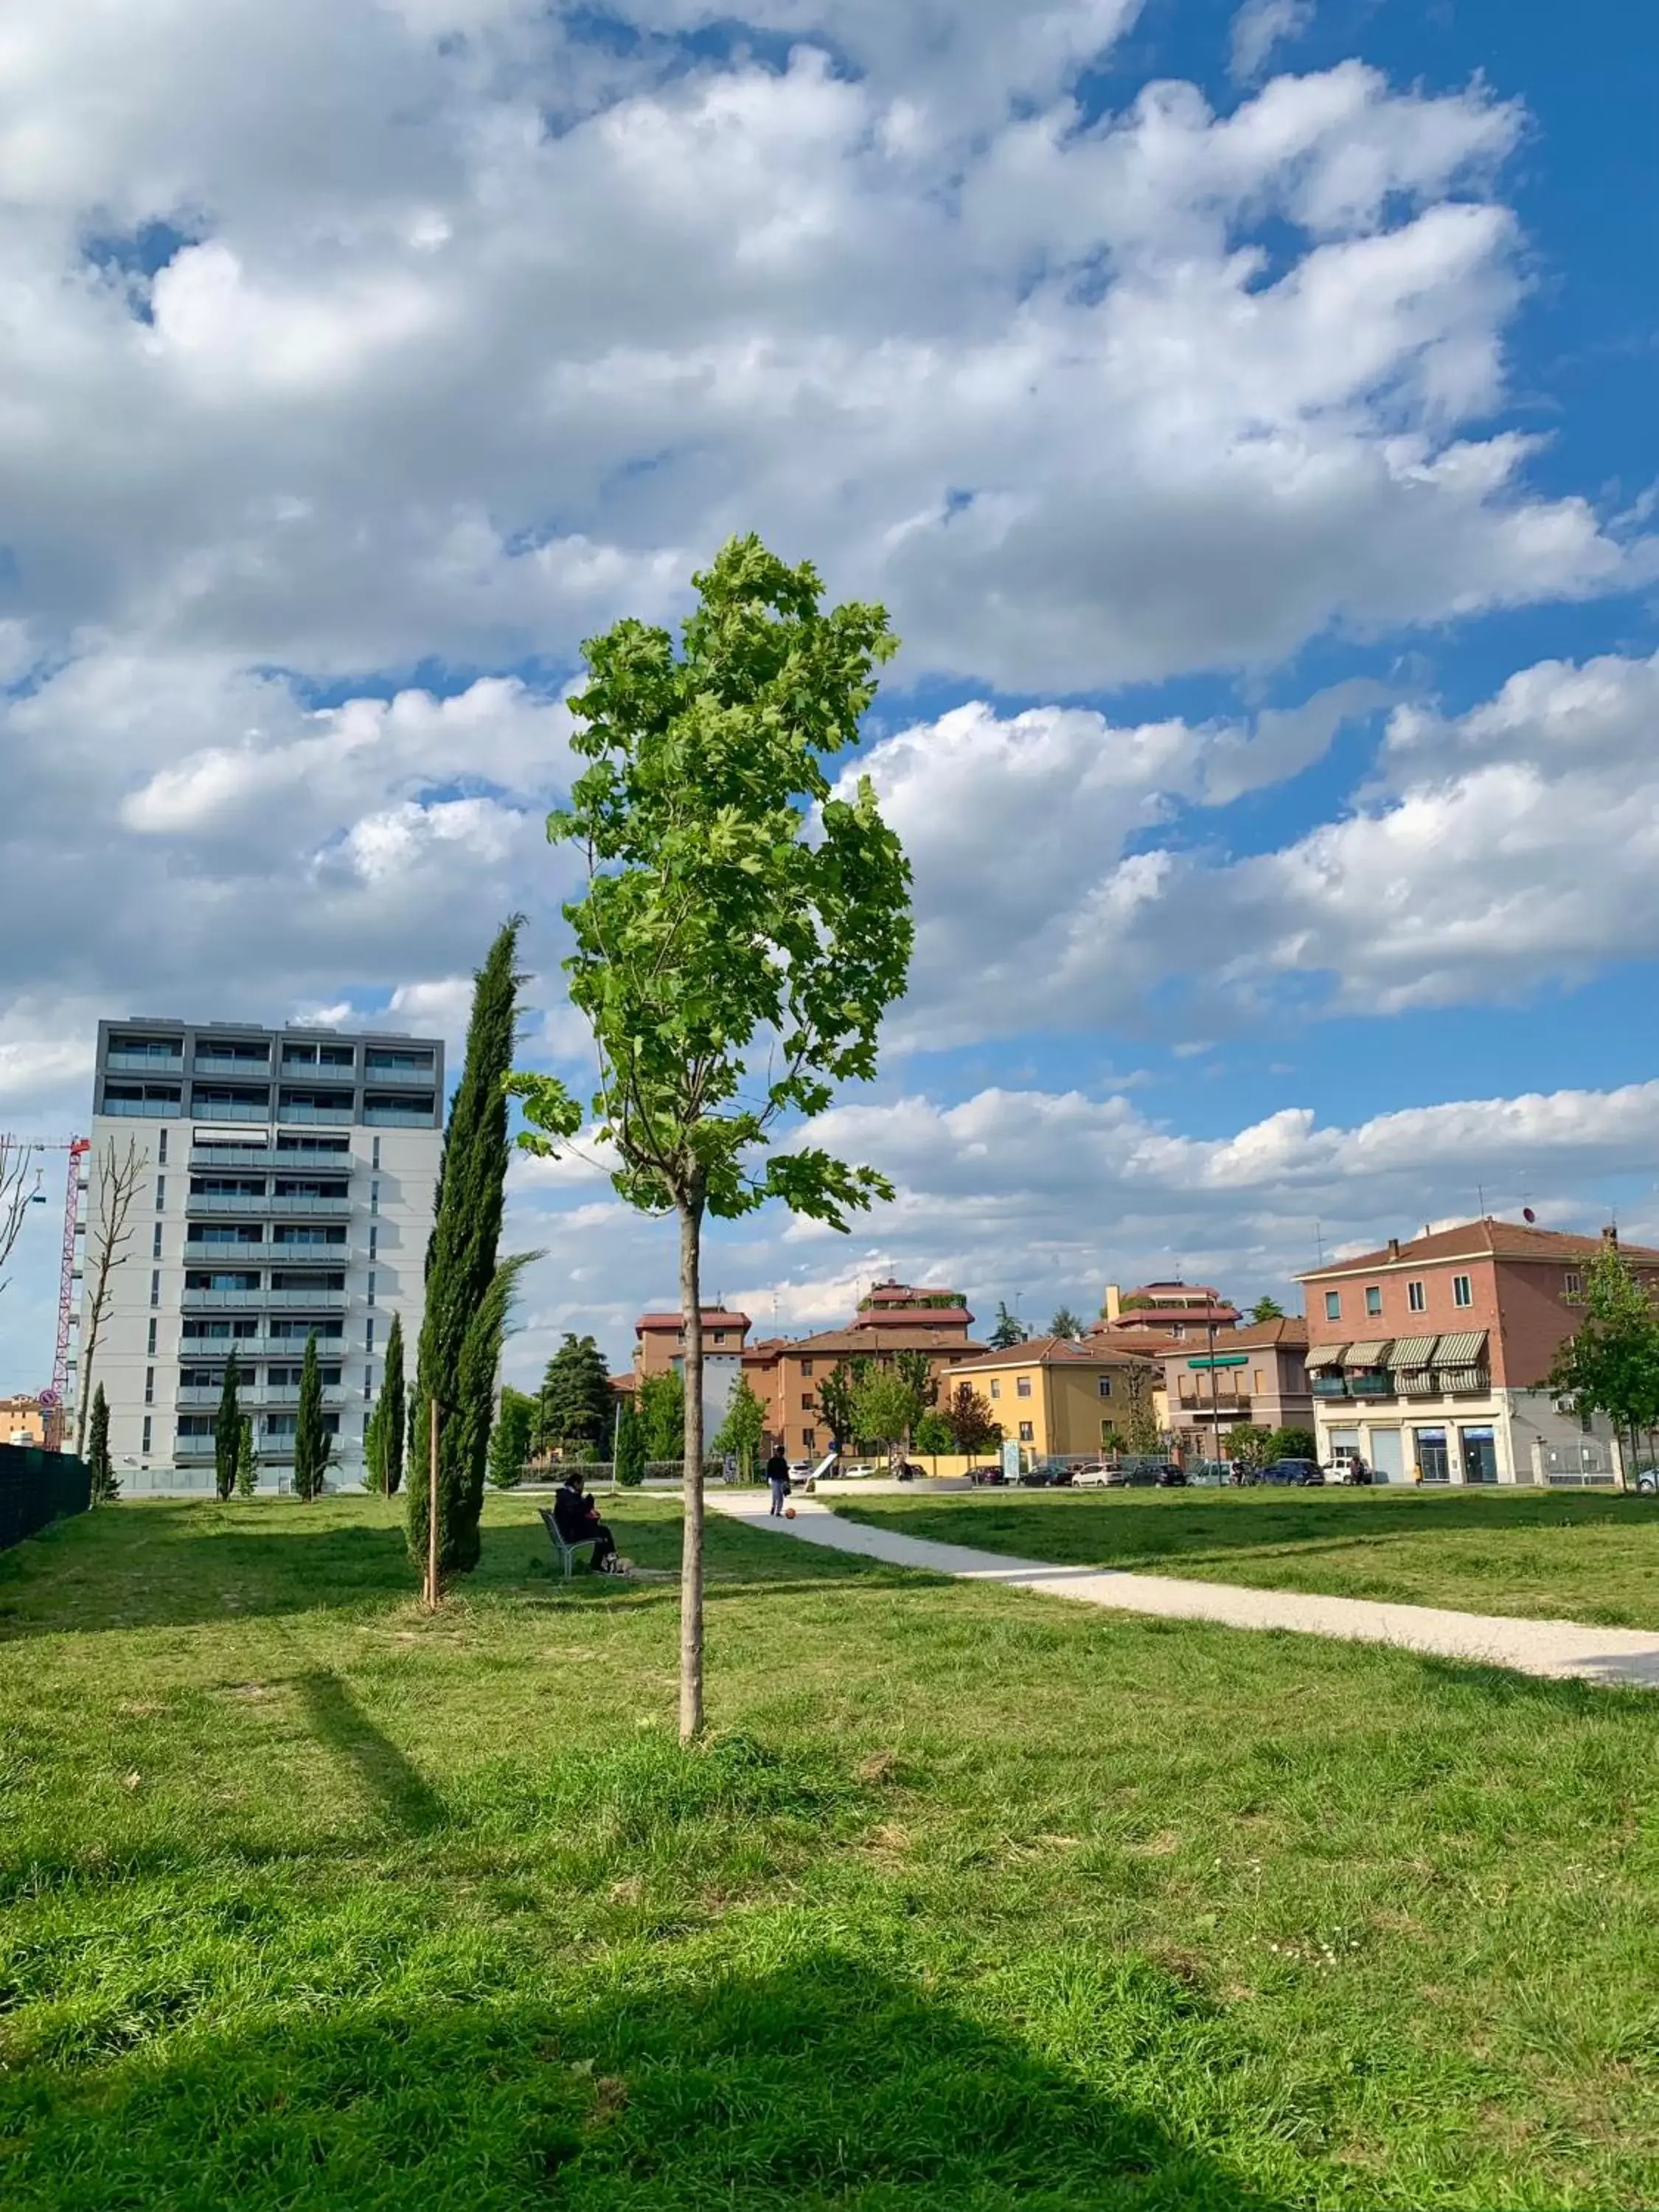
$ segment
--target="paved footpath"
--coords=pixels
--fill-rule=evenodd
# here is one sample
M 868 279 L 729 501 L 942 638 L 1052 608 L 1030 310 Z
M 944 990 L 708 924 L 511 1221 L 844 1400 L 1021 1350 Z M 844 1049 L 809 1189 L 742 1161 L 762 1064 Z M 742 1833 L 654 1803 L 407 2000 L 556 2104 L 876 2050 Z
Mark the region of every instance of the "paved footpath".
M 732 1495 L 714 1486 L 706 1493 L 710 1508 L 769 1532 L 884 1562 L 970 1581 L 999 1583 L 1039 1594 L 1135 1613 L 1201 1620 L 1239 1628 L 1272 1629 L 1389 1644 L 1457 1660 L 1503 1667 L 1532 1675 L 1659 1689 L 1659 1633 L 1553 1620 L 1479 1615 L 1440 1608 L 1293 1593 L 1023 1559 L 967 1547 L 921 1540 L 843 1519 L 814 1499 L 797 1498 L 793 1520 L 769 1517 L 767 1496 L 746 1491 Z

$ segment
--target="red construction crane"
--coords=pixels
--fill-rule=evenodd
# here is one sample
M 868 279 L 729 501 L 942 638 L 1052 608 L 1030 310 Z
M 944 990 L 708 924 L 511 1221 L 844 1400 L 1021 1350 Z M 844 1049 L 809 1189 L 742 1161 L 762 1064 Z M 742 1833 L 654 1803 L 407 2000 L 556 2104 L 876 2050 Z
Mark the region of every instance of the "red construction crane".
M 80 1176 L 82 1161 L 92 1147 L 89 1137 L 73 1136 L 58 1143 L 25 1139 L 28 1150 L 37 1153 L 64 1152 L 69 1156 L 63 1231 L 58 1324 L 52 1382 L 40 1394 L 46 1449 L 61 1448 L 68 1370 L 69 1341 L 74 1321 L 76 1246 L 79 1225 Z M 46 1192 L 38 1188 L 33 1195 L 33 1202 L 46 1204 Z

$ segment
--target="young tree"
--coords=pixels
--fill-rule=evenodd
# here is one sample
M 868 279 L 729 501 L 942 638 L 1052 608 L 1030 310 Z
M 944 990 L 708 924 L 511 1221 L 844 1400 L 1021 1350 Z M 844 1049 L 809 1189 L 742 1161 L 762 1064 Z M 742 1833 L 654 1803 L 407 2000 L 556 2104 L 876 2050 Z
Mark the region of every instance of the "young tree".
M 1062 1304 L 1055 1312 L 1049 1323 L 1048 1333 L 1054 1337 L 1073 1340 L 1082 1338 L 1085 1325 L 1079 1317 L 1066 1305 Z
M 114 1500 L 119 1495 L 119 1483 L 113 1468 L 109 1443 L 109 1412 L 102 1383 L 98 1384 L 90 1407 L 90 1431 L 87 1457 L 91 1480 L 91 1502 L 94 1504 Z
M 307 1503 L 322 1492 L 331 1444 L 325 1428 L 317 1334 L 313 1328 L 307 1335 L 302 1361 L 294 1448 L 294 1494 Z
M 489 1451 L 487 1478 L 491 1486 L 501 1490 L 518 1487 L 529 1452 L 537 1401 L 531 1395 L 503 1384 Z
M 1257 1298 L 1250 1310 L 1250 1317 L 1253 1322 L 1262 1323 L 1273 1320 L 1285 1318 L 1284 1308 L 1271 1296 L 1264 1295 Z
M 131 1137 L 123 1148 L 111 1136 L 97 1157 L 88 1228 L 86 1261 L 87 1292 L 77 1376 L 78 1408 L 76 1451 L 83 1452 L 94 1368 L 102 1327 L 111 1299 L 112 1271 L 126 1261 L 135 1225 L 131 1218 L 139 1182 L 149 1159 Z
M 569 995 L 592 1024 L 599 1054 L 598 1135 L 616 1154 L 615 1187 L 635 1206 L 678 1218 L 686 1387 L 679 1732 L 689 1741 L 703 1725 L 702 1236 L 706 1218 L 734 1218 L 776 1197 L 793 1211 L 844 1229 L 849 1212 L 892 1194 L 884 1178 L 805 1144 L 758 1163 L 783 1116 L 822 1115 L 841 1081 L 873 1077 L 881 1016 L 903 990 L 912 945 L 908 866 L 865 776 L 843 797 L 832 788 L 824 761 L 857 741 L 860 717 L 875 696 L 875 666 L 896 648 L 884 610 L 854 604 L 822 611 L 821 583 L 810 563 L 790 569 L 752 537 L 728 543 L 696 583 L 699 598 L 678 653 L 667 631 L 626 620 L 585 648 L 589 681 L 570 704 L 579 723 L 572 747 L 592 763 L 548 833 L 584 852 L 586 893 L 564 909 L 576 936 Z M 549 1152 L 581 1128 L 581 1109 L 553 1078 L 514 1078 L 531 1127 L 520 1141 Z
M 27 1220 L 34 1194 L 31 1174 L 35 1171 L 40 1147 L 4 1133 L 0 1133 L 0 1269 L 7 1264 Z M 83 1417 L 80 1431 L 83 1440 L 86 1423 Z
M 408 1450 L 407 1536 L 411 1558 L 424 1566 L 428 1552 L 429 1406 L 439 1407 L 440 1449 L 436 1508 L 439 1582 L 477 1565 L 485 1467 L 495 1392 L 495 1371 L 514 1280 L 524 1261 L 497 1263 L 508 1152 L 504 1083 L 512 1064 L 520 977 L 514 969 L 520 916 L 504 924 L 477 975 L 462 1073 L 451 1104 L 441 1161 L 434 1225 L 426 1258 L 426 1301 L 416 1364 L 415 1413 Z
M 567 1333 L 545 1370 L 538 1413 L 546 1442 L 582 1457 L 603 1457 L 610 1449 L 616 1412 L 616 1397 L 610 1386 L 608 1368 L 593 1337 Z
M 1153 1396 L 1158 1375 L 1151 1364 L 1137 1360 L 1127 1363 L 1121 1369 L 1125 1416 L 1123 1427 L 1126 1443 L 1130 1453 L 1144 1456 L 1155 1452 L 1161 1443 Z
M 252 1498 L 257 1492 L 260 1462 L 256 1446 L 253 1421 L 251 1416 L 244 1415 L 240 1419 L 234 1482 L 237 1495 L 243 1499 Z
M 900 1350 L 894 1357 L 893 1369 L 915 1396 L 921 1413 L 937 1405 L 939 1391 L 939 1380 L 927 1353 L 920 1349 Z
M 1616 1245 L 1610 1241 L 1588 1261 L 1583 1271 L 1582 1304 L 1585 1318 L 1576 1334 L 1559 1346 L 1547 1381 L 1557 1395 L 1572 1398 L 1582 1410 L 1607 1415 L 1628 1444 L 1634 1465 L 1638 1432 L 1659 1426 L 1659 1317 L 1651 1288 L 1637 1276 Z
M 1009 1349 L 1026 1340 L 1026 1330 L 1004 1302 L 999 1302 L 997 1320 L 989 1339 L 990 1345 L 995 1349 Z
M 837 1453 L 843 1451 L 856 1437 L 855 1394 L 869 1363 L 860 1358 L 850 1364 L 838 1360 L 817 1382 L 816 1399 L 818 1414 L 830 1431 Z
M 1001 1442 L 1002 1430 L 993 1416 L 989 1402 L 967 1380 L 962 1380 L 946 1401 L 944 1417 L 958 1452 L 972 1456 Z
M 646 1478 L 647 1454 L 645 1436 L 631 1395 L 624 1395 L 619 1403 L 615 1438 L 615 1468 L 617 1482 L 620 1487 L 632 1488 L 641 1486 Z
M 1226 1456 L 1249 1468 L 1258 1468 L 1267 1463 L 1272 1434 L 1266 1427 L 1254 1425 L 1241 1425 L 1228 1431 L 1224 1439 L 1224 1450 Z
M 930 1455 L 951 1453 L 956 1448 L 953 1435 L 947 1420 L 939 1412 L 930 1410 L 923 1414 L 916 1425 L 913 1437 L 913 1446 L 916 1451 Z
M 380 1420 L 380 1457 L 384 1491 L 389 1496 L 396 1493 L 402 1480 L 405 1453 L 405 1430 L 408 1406 L 404 1370 L 404 1350 L 400 1314 L 394 1311 L 386 1339 L 382 1382 L 376 1410 Z
M 725 1419 L 713 1442 L 712 1449 L 718 1454 L 732 1455 L 738 1460 L 740 1479 L 746 1482 L 753 1480 L 765 1421 L 765 1408 L 744 1376 L 741 1376 L 728 1401 Z
M 239 1401 L 239 1375 L 234 1350 L 228 1357 L 214 1431 L 216 1488 L 220 1501 L 228 1501 L 234 1492 L 240 1442 L 242 1418 Z
M 682 1376 L 677 1370 L 642 1378 L 638 1393 L 638 1415 L 646 1460 L 656 1464 L 682 1459 L 684 1448 L 684 1414 L 685 1395 Z
M 1313 1431 L 1298 1427 L 1286 1426 L 1273 1431 L 1268 1436 L 1263 1464 L 1290 1458 L 1316 1460 L 1318 1454 L 1317 1440 Z
M 885 1444 L 890 1460 L 902 1455 L 923 1408 L 917 1393 L 895 1367 L 872 1369 L 860 1383 L 854 1396 L 856 1428 L 859 1437 Z

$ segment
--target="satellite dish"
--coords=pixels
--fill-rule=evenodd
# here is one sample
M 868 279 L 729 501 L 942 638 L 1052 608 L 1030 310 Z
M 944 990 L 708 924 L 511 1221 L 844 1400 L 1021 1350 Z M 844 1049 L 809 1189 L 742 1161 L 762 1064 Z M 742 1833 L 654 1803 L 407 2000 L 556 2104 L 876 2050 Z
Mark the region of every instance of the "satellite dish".
M 1522 1208 L 1523 1218 L 1527 1223 L 1531 1224 L 1535 1222 L 1536 1217 L 1533 1209 L 1528 1206 Z

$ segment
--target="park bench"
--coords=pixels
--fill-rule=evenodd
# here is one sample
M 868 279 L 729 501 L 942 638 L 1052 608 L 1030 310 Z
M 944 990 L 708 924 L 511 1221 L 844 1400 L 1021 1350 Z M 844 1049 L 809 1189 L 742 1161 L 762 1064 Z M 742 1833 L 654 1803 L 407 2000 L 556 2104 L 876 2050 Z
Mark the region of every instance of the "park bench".
M 567 1540 L 558 1528 L 553 1509 L 538 1508 L 539 1515 L 556 1553 L 561 1559 L 564 1580 L 571 1578 L 577 1554 L 584 1549 L 591 1548 L 594 1539 L 586 1536 L 572 1541 Z

